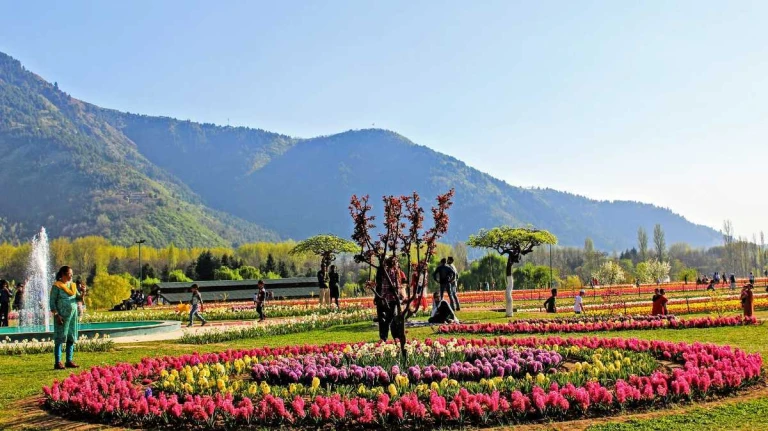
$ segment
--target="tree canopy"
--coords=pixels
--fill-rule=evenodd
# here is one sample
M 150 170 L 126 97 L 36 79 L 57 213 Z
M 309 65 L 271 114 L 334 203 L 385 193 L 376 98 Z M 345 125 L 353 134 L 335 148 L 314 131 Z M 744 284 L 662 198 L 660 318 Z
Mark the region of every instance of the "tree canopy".
M 507 226 L 500 226 L 489 230 L 481 229 L 476 235 L 471 235 L 467 244 L 472 247 L 479 247 L 492 249 L 503 255 L 507 255 L 507 275 L 511 276 L 511 267 L 514 263 L 518 263 L 521 257 L 533 251 L 534 248 L 543 244 L 557 244 L 557 238 L 551 233 L 545 230 L 541 230 L 530 228 L 515 228 Z
M 359 247 L 353 242 L 331 234 L 321 234 L 309 238 L 298 243 L 290 252 L 291 255 L 310 253 L 321 256 L 323 265 L 328 266 L 334 260 L 336 255 L 340 253 L 351 253 L 359 251 Z

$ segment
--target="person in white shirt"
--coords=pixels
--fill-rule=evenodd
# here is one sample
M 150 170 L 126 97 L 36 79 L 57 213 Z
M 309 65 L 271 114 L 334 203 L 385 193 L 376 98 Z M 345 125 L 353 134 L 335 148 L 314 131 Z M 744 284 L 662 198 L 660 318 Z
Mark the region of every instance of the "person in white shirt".
M 578 295 L 575 297 L 574 306 L 574 310 L 575 314 L 581 314 L 584 312 L 583 303 L 583 296 L 586 292 L 584 290 L 580 290 Z

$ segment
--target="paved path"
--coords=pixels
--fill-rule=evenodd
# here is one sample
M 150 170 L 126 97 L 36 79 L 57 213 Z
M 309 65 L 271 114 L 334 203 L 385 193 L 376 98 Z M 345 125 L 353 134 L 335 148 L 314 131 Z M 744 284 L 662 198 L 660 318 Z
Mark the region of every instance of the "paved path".
M 240 321 L 219 321 L 209 322 L 203 327 L 197 321 L 193 327 L 187 327 L 186 323 L 182 322 L 181 329 L 162 333 L 134 336 L 115 337 L 111 338 L 115 343 L 123 344 L 171 340 L 179 339 L 187 332 L 197 333 L 204 332 L 213 329 L 246 328 L 254 325 L 267 326 L 282 323 L 290 319 L 284 318 L 274 318 L 258 323 L 252 320 Z

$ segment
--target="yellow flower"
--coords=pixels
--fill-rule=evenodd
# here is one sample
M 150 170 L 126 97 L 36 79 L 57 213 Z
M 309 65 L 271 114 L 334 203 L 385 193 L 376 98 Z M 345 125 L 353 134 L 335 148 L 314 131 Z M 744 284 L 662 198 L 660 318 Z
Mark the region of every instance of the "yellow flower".
M 536 377 L 536 382 L 537 384 L 542 385 L 546 382 L 546 378 L 543 373 L 538 373 Z
M 357 393 L 362 396 L 366 395 L 367 389 L 364 384 L 361 384 L 358 386 Z
M 320 380 L 318 377 L 314 377 L 312 380 L 311 385 L 312 389 L 315 390 L 320 386 Z
M 160 376 L 164 378 L 167 377 L 168 377 L 169 374 L 167 370 L 163 369 L 160 373 Z
M 389 384 L 388 389 L 390 396 L 394 397 L 396 396 L 398 392 L 396 386 L 393 384 Z
M 270 393 L 270 386 L 264 381 L 262 381 L 260 385 L 260 388 L 263 395 L 266 395 Z
M 438 383 L 433 381 L 430 386 L 430 389 L 435 391 L 439 391 L 440 387 L 439 387 Z
M 226 388 L 226 384 L 223 379 L 220 378 L 216 380 L 217 388 L 221 391 L 222 391 Z
M 248 393 L 253 396 L 254 395 L 256 395 L 258 391 L 258 389 L 257 385 L 253 384 L 251 384 L 248 389 Z

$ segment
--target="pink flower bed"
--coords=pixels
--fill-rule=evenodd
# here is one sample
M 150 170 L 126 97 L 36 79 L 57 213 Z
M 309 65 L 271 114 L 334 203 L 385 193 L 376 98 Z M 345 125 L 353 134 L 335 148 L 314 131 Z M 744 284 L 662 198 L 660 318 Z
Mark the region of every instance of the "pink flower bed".
M 759 323 L 755 317 L 747 317 L 735 316 L 714 318 L 710 317 L 686 319 L 667 318 L 660 316 L 656 318 L 626 319 L 618 317 L 613 318 L 607 317 L 595 319 L 587 316 L 583 322 L 576 318 L 565 321 L 549 321 L 545 319 L 525 320 L 515 320 L 503 324 L 495 323 L 461 324 L 441 325 L 437 332 L 446 334 L 453 333 L 492 334 L 499 335 L 522 334 L 573 333 L 608 331 L 668 329 L 707 328 L 730 326 L 753 325 Z
M 333 344 L 322 346 L 294 346 L 143 359 L 140 363 L 96 367 L 76 375 L 72 375 L 44 389 L 44 407 L 61 415 L 118 424 L 214 429 L 274 427 L 357 427 L 411 426 L 416 428 L 518 423 L 531 420 L 575 418 L 633 408 L 694 399 L 702 399 L 714 394 L 726 394 L 757 382 L 761 377 L 762 358 L 731 347 L 697 343 L 692 344 L 626 339 L 533 337 L 514 339 L 504 338 L 450 341 L 446 339 L 428 340 L 424 344 L 460 345 L 475 348 L 509 348 L 534 349 L 543 348 L 618 349 L 630 352 L 646 352 L 658 358 L 676 362 L 682 366 L 669 371 L 661 368 L 648 375 L 633 375 L 606 385 L 590 379 L 581 385 L 551 383 L 543 386 L 532 384 L 525 390 L 505 390 L 502 384 L 471 392 L 462 386 L 449 394 L 433 387 L 427 391 L 403 390 L 392 396 L 385 393 L 373 398 L 358 396 L 353 393 L 310 396 L 299 395 L 283 397 L 267 393 L 246 396 L 218 393 L 211 395 L 187 395 L 167 394 L 150 386 L 169 370 L 182 370 L 187 366 L 235 361 L 246 356 L 265 359 L 304 355 L 325 354 L 354 349 L 363 344 Z

